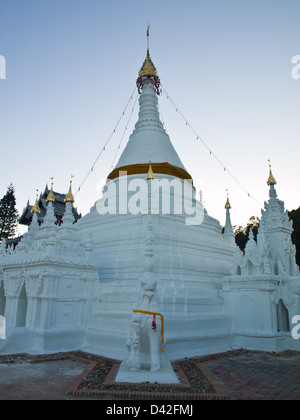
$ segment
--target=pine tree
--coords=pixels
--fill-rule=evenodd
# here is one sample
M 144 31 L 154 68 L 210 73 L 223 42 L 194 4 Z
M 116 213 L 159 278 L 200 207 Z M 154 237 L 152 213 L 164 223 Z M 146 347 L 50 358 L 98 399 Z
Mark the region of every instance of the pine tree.
M 18 223 L 18 212 L 16 208 L 16 202 L 14 186 L 11 183 L 8 188 L 6 193 L 0 201 L 0 240 L 11 238 L 15 235 Z

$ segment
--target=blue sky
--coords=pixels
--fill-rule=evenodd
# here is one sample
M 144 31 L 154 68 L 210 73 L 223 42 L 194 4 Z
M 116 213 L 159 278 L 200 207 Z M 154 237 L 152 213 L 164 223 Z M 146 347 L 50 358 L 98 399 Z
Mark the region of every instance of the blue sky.
M 151 24 L 150 53 L 159 73 L 163 87 L 194 130 L 221 161 L 222 165 L 211 155 L 176 111 L 165 93 L 159 99 L 161 112 L 168 133 L 185 166 L 194 179 L 197 187 L 202 189 L 208 213 L 224 224 L 226 193 L 228 188 L 232 207 L 232 223 L 245 225 L 251 215 L 260 216 L 260 207 L 268 197 L 268 159 L 271 159 L 274 175 L 278 182 L 277 191 L 289 210 L 299 208 L 300 150 L 300 81 L 292 78 L 292 58 L 300 53 L 299 21 L 300 13 L 300 0 L 161 0 L 157 1 L 128 0 L 0 0 L 0 54 L 6 59 L 6 80 L 0 80 L 0 142 L 1 146 L 0 197 L 4 195 L 10 182 L 14 183 L 20 214 L 28 199 L 34 203 L 36 189 L 43 190 L 53 176 L 55 191 L 67 192 L 71 174 L 75 175 L 73 182 L 75 193 L 113 131 L 134 89 L 137 75 L 146 55 L 146 34 L 147 20 Z M 100 195 L 100 190 L 109 172 L 133 105 L 133 99 L 117 130 L 76 198 L 77 208 L 85 215 Z M 136 106 L 120 149 L 124 147 L 137 119 Z M 253 199 L 231 178 L 223 166 L 229 170 Z

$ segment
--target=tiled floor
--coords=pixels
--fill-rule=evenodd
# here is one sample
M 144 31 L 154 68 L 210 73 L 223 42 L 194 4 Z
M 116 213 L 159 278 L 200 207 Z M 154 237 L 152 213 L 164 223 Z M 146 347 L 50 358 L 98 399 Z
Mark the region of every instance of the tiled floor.
M 184 387 L 190 386 L 193 390 L 201 393 L 199 371 L 213 387 L 216 396 L 224 395 L 233 400 L 261 399 L 266 400 L 276 399 L 281 400 L 300 400 L 300 352 L 286 352 L 281 354 L 247 351 L 243 350 L 224 353 L 220 355 L 214 355 L 182 361 L 182 369 L 189 369 L 187 382 Z M 72 396 L 67 393 L 70 388 L 78 388 L 81 382 L 85 380 L 87 375 L 92 372 L 91 377 L 98 375 L 102 365 L 105 366 L 103 377 L 107 378 L 113 376 L 109 366 L 113 365 L 113 361 L 108 363 L 99 356 L 88 355 L 83 353 L 80 358 L 61 355 L 60 357 L 49 355 L 33 363 L 23 356 L 18 357 L 14 363 L 12 358 L 0 365 L 0 400 L 57 400 L 92 399 L 87 394 Z M 120 399 L 120 393 L 114 394 L 113 387 L 111 394 L 95 394 L 96 399 Z M 143 384 L 141 384 L 133 399 L 129 392 L 121 398 L 139 400 L 143 395 Z M 165 398 L 170 398 L 170 389 Z M 126 384 L 126 390 L 130 389 L 130 385 Z M 180 361 L 176 361 L 176 365 L 180 366 Z M 113 383 L 113 377 L 107 383 L 109 383 Z M 149 391 L 149 387 L 145 386 L 145 390 Z M 180 391 L 177 398 L 181 399 Z M 151 399 L 150 392 L 147 399 Z M 189 391 L 186 387 L 185 392 Z

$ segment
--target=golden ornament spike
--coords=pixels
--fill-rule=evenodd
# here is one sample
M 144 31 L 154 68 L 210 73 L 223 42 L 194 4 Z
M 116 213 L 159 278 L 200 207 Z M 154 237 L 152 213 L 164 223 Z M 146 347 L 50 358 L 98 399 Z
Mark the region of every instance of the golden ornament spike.
M 273 175 L 271 165 L 270 160 L 268 160 L 269 162 L 269 170 L 270 168 L 269 177 L 267 183 L 268 186 L 273 185 L 273 186 L 277 184 L 277 183 Z
M 137 82 L 138 92 L 141 93 L 143 88 L 144 84 L 147 83 L 151 82 L 153 85 L 155 89 L 156 94 L 160 96 L 160 81 L 157 70 L 156 69 L 150 57 L 149 46 L 149 33 L 150 25 L 148 25 L 147 28 L 147 55 L 145 60 L 139 72 Z
M 145 76 L 152 77 L 150 76 L 158 78 L 158 73 L 150 57 L 150 54 L 148 49 L 147 52 L 147 56 L 144 62 L 142 67 L 139 72 L 139 78 L 142 77 L 147 77 Z
M 53 178 L 50 178 L 52 182 L 51 185 L 51 189 L 49 194 L 46 200 L 46 202 L 50 202 L 50 201 L 54 203 L 56 201 L 53 191 L 53 179 L 55 178 L 51 177 Z
M 40 208 L 38 202 L 38 190 L 36 190 L 37 194 L 35 205 L 32 208 L 31 213 L 39 213 L 37 214 L 41 213 Z
M 66 202 L 71 202 L 73 207 L 73 205 L 75 201 L 72 191 L 72 178 L 75 178 L 73 177 L 75 176 L 71 175 L 70 185 L 68 193 L 65 198 L 64 201 L 64 202 L 68 203 Z
M 231 203 L 230 205 L 228 190 L 226 190 L 227 192 L 227 200 L 225 205 L 225 209 L 231 209 Z
M 53 191 L 53 188 L 51 188 L 50 192 L 46 200 L 46 202 L 51 202 L 49 201 L 54 202 L 56 201 Z
M 149 163 L 149 167 L 148 174 L 146 180 L 154 180 L 155 178 L 152 168 L 151 161 Z

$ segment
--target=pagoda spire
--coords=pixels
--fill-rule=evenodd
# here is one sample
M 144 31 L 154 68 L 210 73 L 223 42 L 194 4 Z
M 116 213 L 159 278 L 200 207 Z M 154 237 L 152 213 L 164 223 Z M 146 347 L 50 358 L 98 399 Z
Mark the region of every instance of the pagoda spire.
M 228 190 L 226 190 L 227 192 L 227 200 L 225 205 L 225 209 L 228 210 L 232 209 L 231 208 L 231 203 L 230 205 Z
M 273 175 L 270 160 L 269 161 L 269 177 L 267 183 L 268 186 L 269 184 L 270 190 L 269 194 L 270 198 L 272 197 L 276 198 L 277 196 L 277 195 L 276 191 L 275 186 L 277 183 Z
M 148 25 L 147 28 L 147 55 L 145 60 L 140 70 L 138 75 L 137 84 L 138 91 L 141 95 L 141 93 L 145 84 L 149 84 L 150 83 L 152 84 L 157 95 L 160 95 L 160 81 L 157 70 L 156 69 L 150 57 L 149 44 L 149 37 L 150 37 L 149 33 L 150 25 Z
M 49 194 L 46 200 L 47 203 L 51 201 L 52 202 L 54 203 L 56 201 L 53 191 L 53 176 L 51 179 L 52 183 L 51 184 L 51 189 Z
M 41 213 L 40 208 L 38 202 L 38 190 L 36 190 L 37 193 L 35 205 L 32 207 L 31 212 L 32 213 Z
M 272 171 L 272 169 L 271 164 L 269 159 L 269 177 L 267 183 L 269 186 L 274 185 L 278 184 L 277 183 L 274 177 Z
M 224 230 L 224 237 L 227 238 L 234 238 L 234 235 L 232 227 L 230 212 L 231 208 L 231 203 L 230 205 L 228 190 L 226 190 L 227 192 L 227 200 L 225 205 L 226 213 L 226 222 Z
M 64 200 L 65 203 L 71 202 L 73 208 L 73 206 L 75 201 L 72 191 L 72 180 L 74 177 L 75 176 L 71 175 L 70 185 L 69 190 Z
M 183 180 L 192 179 L 191 175 L 187 172 L 170 139 L 161 121 L 158 104 L 159 84 L 160 84 L 157 71 L 150 57 L 149 48 L 146 59 L 139 73 L 137 84 L 140 93 L 139 102 L 139 109 L 138 120 L 126 146 L 121 155 L 117 164 L 108 176 L 109 181 L 122 176 L 125 172 L 127 176 L 144 174 L 147 178 L 149 170 L 149 158 L 151 155 L 151 170 L 158 176 L 166 174 Z
M 147 21 L 147 52 L 149 52 L 149 48 L 150 36 L 150 23 L 149 25 Z

